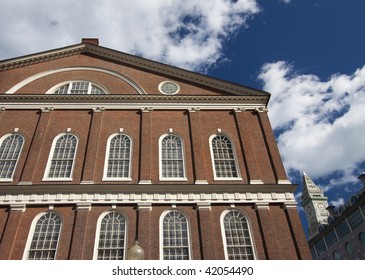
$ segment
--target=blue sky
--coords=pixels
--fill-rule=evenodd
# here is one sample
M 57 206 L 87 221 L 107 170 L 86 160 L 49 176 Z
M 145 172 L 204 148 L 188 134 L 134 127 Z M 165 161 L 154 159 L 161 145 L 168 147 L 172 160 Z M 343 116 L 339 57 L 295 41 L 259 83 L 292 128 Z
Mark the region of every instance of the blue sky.
M 47 2 L 43 0 L 0 0 L 0 60 L 79 43 L 82 37 L 98 37 L 101 45 L 233 82 L 268 91 L 272 94 L 269 106 L 269 113 L 286 169 L 292 183 L 302 184 L 301 172 L 305 171 L 325 191 L 330 203 L 337 205 L 346 201 L 350 195 L 362 186 L 356 176 L 365 171 L 365 15 L 365 1 L 361 0 L 196 0 L 173 1 L 159 0 L 90 0 L 86 1 L 58 0 Z M 305 226 L 303 211 L 299 211 Z M 300 187 L 295 195 L 300 197 Z

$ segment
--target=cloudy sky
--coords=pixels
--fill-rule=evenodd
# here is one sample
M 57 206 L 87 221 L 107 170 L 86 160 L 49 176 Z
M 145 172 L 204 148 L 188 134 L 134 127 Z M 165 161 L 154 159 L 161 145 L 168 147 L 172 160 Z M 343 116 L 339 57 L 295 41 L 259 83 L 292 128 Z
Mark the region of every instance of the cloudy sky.
M 0 0 L 0 60 L 79 43 L 83 37 L 98 37 L 101 45 L 198 72 L 229 81 L 272 92 L 269 113 L 285 166 L 292 182 L 301 184 L 301 172 L 305 171 L 315 182 L 325 190 L 330 202 L 337 205 L 346 201 L 360 186 L 357 177 L 365 168 L 365 0 L 183 0 L 132 0 L 78 0 Z

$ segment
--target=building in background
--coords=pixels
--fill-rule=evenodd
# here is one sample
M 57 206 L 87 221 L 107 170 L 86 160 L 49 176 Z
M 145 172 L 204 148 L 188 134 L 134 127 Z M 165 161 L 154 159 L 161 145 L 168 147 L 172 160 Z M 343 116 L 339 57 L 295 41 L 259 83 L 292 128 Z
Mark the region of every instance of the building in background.
M 355 194 L 353 194 L 349 202 L 337 209 L 333 206 L 328 206 L 327 196 L 325 197 L 323 191 L 318 188 L 305 172 L 303 178 L 303 186 L 302 205 L 307 217 L 308 225 L 309 245 L 313 259 L 317 259 L 321 260 L 325 259 L 330 260 L 349 259 L 365 259 L 365 174 L 360 174 L 359 179 L 363 182 L 363 187 Z
M 83 39 L 80 44 L 6 60 L 0 63 L 0 259 L 126 259 L 128 250 L 137 239 L 143 249 L 145 259 L 205 259 L 307 259 L 311 257 L 299 217 L 293 192 L 297 186 L 288 181 L 267 115 L 268 93 L 166 65 L 99 46 L 98 39 Z

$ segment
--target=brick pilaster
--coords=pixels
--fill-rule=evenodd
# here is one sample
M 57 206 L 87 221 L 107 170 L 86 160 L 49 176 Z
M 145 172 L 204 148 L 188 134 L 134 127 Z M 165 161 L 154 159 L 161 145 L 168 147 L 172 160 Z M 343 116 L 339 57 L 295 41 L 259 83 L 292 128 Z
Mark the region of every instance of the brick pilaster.
M 262 132 L 270 159 L 271 164 L 274 172 L 277 183 L 282 184 L 289 183 L 281 158 L 279 151 L 269 119 L 268 115 L 266 110 L 261 110 L 257 112 Z
M 142 203 L 137 205 L 138 213 L 138 229 L 136 238 L 138 241 L 140 246 L 143 247 L 145 260 L 149 260 L 150 258 L 150 234 L 151 236 L 150 227 L 150 219 L 152 207 L 151 204 L 146 204 Z
M 52 107 L 41 108 L 40 114 L 36 128 L 30 147 L 22 172 L 21 177 L 19 184 L 32 184 L 33 179 L 35 174 L 34 174 L 40 156 L 40 152 L 42 149 L 44 138 L 46 133 L 53 109 Z
M 271 215 L 268 203 L 256 203 L 256 209 L 261 233 L 263 237 L 263 242 L 266 258 L 270 260 L 276 260 L 280 258 L 279 253 L 280 251 L 275 237 L 279 233 L 275 229 L 273 225 L 275 221 L 271 216 Z
M 85 240 L 87 227 L 88 217 L 89 212 L 91 208 L 91 205 L 87 203 L 85 204 L 81 204 L 81 203 L 76 206 L 76 214 L 73 231 L 72 236 L 70 254 L 69 259 L 74 260 L 82 260 L 84 256 L 85 246 Z
M 299 216 L 297 211 L 296 204 L 285 204 L 285 211 L 293 242 L 296 250 L 297 258 L 307 260 L 312 258 L 308 245 L 303 229 Z
M 25 210 L 25 206 L 23 205 L 22 204 L 19 208 L 19 204 L 14 206 L 10 206 L 10 210 L 8 216 L 8 217 L 3 235 L 0 245 L 0 260 L 7 260 L 11 259 L 11 257 L 13 249 L 21 219 L 22 215 Z
M 85 163 L 83 168 L 82 179 L 81 184 L 93 184 L 94 180 L 95 164 L 98 150 L 100 135 L 100 130 L 102 118 L 102 113 L 104 110 L 104 108 L 96 107 L 98 108 L 93 108 L 92 118 L 90 128 L 87 144 L 84 162 Z
M 196 184 L 207 184 L 207 181 L 204 164 L 205 162 L 204 154 L 202 150 L 203 143 L 201 143 L 202 136 L 201 135 L 201 128 L 199 116 L 199 108 L 189 108 L 189 121 L 191 140 L 192 141 L 191 145 L 193 165 L 194 175 Z
M 199 234 L 200 234 L 202 258 L 204 260 L 215 260 L 216 258 L 215 251 L 216 253 L 216 248 L 213 236 L 212 222 L 211 211 L 211 207 L 210 203 L 198 203 L 197 205 L 197 209 L 199 213 Z
M 151 153 L 152 153 L 152 139 L 151 140 L 152 134 L 152 108 L 141 108 L 141 120 L 140 143 L 140 153 L 139 168 L 140 172 L 139 177 L 139 184 L 151 184 L 151 166 L 152 162 L 151 161 L 152 157 Z
M 235 118 L 238 131 L 241 140 L 243 155 L 246 162 L 246 169 L 248 173 L 247 176 L 251 184 L 261 184 L 263 183 L 260 177 L 259 168 L 259 164 L 256 159 L 255 152 L 253 148 L 254 144 L 254 139 L 252 139 L 253 131 L 258 128 L 249 120 L 248 115 L 252 112 L 245 112 L 244 109 L 237 108 L 235 111 Z

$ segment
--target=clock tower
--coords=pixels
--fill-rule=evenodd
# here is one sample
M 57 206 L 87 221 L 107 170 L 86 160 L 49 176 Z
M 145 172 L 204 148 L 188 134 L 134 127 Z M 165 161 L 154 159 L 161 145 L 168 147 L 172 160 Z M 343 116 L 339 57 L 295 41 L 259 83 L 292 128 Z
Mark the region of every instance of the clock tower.
M 328 201 L 322 190 L 317 186 L 305 172 L 303 172 L 303 187 L 301 200 L 302 202 L 302 206 L 305 212 L 308 224 L 308 229 L 309 239 L 319 233 L 320 227 L 322 225 L 327 225 L 329 213 L 326 208 L 328 207 Z

